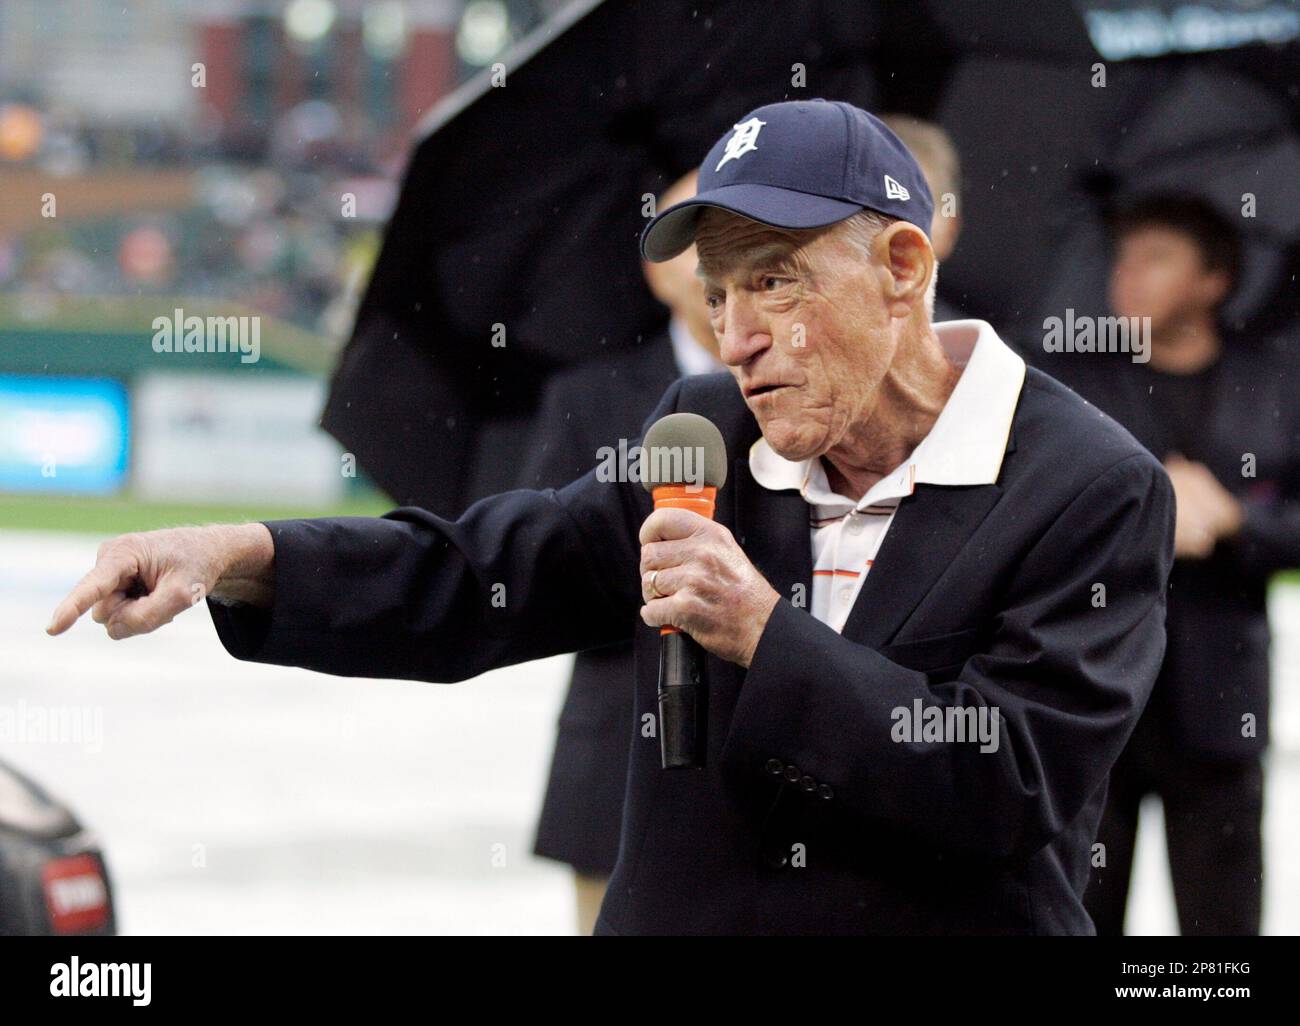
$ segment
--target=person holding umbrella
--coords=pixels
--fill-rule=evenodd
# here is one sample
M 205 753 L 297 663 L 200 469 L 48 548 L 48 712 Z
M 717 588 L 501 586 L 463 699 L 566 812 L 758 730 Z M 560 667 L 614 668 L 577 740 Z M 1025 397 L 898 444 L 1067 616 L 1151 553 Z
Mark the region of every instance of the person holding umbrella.
M 579 477 L 594 464 L 599 447 L 635 438 L 658 398 L 678 376 L 723 370 L 697 269 L 695 247 L 691 246 L 670 261 L 642 263 L 648 288 L 671 314 L 666 332 L 634 347 L 581 363 L 555 375 L 548 382 L 536 427 L 541 440 L 526 463 L 518 484 L 525 488 L 558 488 Z M 574 868 L 579 933 L 592 933 L 608 879 L 617 861 L 628 760 L 627 724 L 634 686 L 633 646 L 627 642 L 578 653 L 559 720 L 556 742 L 534 848 L 535 854 L 570 864 Z M 697 171 L 692 171 L 671 185 L 657 201 L 665 209 L 696 194 Z
M 1122 934 L 1140 802 L 1148 794 L 1160 795 L 1164 808 L 1166 835 L 1180 929 L 1184 935 L 1249 935 L 1260 930 L 1263 865 L 1261 835 L 1263 756 L 1268 738 L 1269 652 L 1266 589 L 1273 572 L 1300 565 L 1300 410 L 1292 375 L 1282 355 L 1255 341 L 1225 331 L 1220 314 L 1239 276 L 1241 245 L 1237 230 L 1212 204 L 1191 194 L 1160 193 L 1134 200 L 1113 219 L 1115 255 L 1109 284 L 1112 313 L 1149 324 L 1149 361 L 1079 353 L 1058 360 L 1056 371 L 1077 391 L 1127 427 L 1166 466 L 1177 498 L 1174 568 L 1170 580 L 1167 653 L 1150 703 L 1113 772 L 1086 904 L 1100 934 Z

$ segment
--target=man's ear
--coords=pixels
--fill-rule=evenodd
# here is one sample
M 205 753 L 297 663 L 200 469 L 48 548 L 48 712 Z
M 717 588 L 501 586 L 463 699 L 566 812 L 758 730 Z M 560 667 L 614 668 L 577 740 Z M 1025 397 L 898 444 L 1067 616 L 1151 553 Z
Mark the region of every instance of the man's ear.
M 908 222 L 896 221 L 880 232 L 874 243 L 879 264 L 888 271 L 884 281 L 883 297 L 891 317 L 902 318 L 909 317 L 918 304 L 923 305 L 927 287 L 934 272 L 935 258 L 929 240 L 921 230 Z

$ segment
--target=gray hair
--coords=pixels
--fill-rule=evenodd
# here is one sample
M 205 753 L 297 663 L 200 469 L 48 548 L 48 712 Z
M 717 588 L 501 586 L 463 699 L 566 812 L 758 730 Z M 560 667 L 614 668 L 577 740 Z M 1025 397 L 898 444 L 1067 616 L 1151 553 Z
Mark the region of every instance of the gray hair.
M 859 251 L 865 259 L 870 259 L 872 243 L 881 232 L 899 219 L 865 208 L 838 223 L 836 230 Z M 927 313 L 932 320 L 935 297 L 937 289 L 938 263 L 936 259 L 933 276 L 929 283 L 925 297 Z

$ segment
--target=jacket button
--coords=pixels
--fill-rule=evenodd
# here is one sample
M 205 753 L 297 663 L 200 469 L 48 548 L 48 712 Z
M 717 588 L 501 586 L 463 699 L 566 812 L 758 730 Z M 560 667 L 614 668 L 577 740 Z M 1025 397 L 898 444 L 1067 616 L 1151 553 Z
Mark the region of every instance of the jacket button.
M 786 780 L 792 783 L 798 782 L 801 775 L 797 766 L 790 764 L 785 767 L 784 775 Z
M 804 791 L 809 792 L 814 792 L 817 788 L 817 782 L 813 777 L 806 775 L 801 779 L 801 785 Z
M 784 768 L 780 760 L 774 758 L 767 761 L 766 765 L 766 769 L 768 773 L 774 776 L 780 776 Z
M 833 798 L 834 794 L 833 790 L 828 784 L 821 784 L 818 788 L 818 794 L 823 799 L 829 800 Z

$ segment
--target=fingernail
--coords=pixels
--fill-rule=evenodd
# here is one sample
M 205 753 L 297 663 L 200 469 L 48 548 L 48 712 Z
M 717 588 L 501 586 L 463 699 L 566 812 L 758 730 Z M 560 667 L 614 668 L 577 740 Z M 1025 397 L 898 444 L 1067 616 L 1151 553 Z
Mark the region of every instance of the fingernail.
M 119 640 L 126 635 L 122 624 L 115 623 L 108 626 L 107 631 L 109 637 L 114 640 Z

